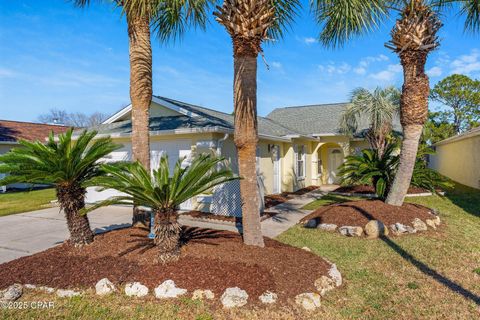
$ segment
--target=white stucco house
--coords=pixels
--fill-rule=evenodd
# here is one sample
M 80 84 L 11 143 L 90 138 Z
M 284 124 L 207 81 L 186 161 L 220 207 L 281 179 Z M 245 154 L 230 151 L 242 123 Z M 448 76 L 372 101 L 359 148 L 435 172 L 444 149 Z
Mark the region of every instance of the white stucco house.
M 348 104 L 347 103 L 316 105 L 280 108 L 274 110 L 266 117 L 258 117 L 259 142 L 257 155 L 259 184 L 264 194 L 274 194 L 286 191 L 293 191 L 311 185 L 333 184 L 338 181 L 337 170 L 346 155 L 367 147 L 367 143 L 363 138 L 347 136 L 341 133 L 338 125 L 340 116 Z M 168 154 L 171 168 L 178 159 L 191 156 L 196 153 L 211 152 L 225 157 L 233 170 L 237 171 L 236 151 L 233 140 L 234 119 L 232 115 L 215 110 L 186 103 L 163 97 L 153 96 L 150 110 L 151 160 L 151 167 L 155 168 L 161 155 Z M 110 154 L 108 161 L 131 160 L 132 153 L 131 142 L 131 104 L 115 113 L 102 124 L 94 129 L 101 135 L 109 135 L 117 142 L 123 144 L 123 148 Z M 206 195 L 185 203 L 181 209 L 204 209 L 206 205 L 213 214 L 241 215 L 238 181 L 215 189 L 212 195 Z M 86 202 L 92 202 L 113 195 L 115 191 L 98 192 L 95 188 L 89 188 Z

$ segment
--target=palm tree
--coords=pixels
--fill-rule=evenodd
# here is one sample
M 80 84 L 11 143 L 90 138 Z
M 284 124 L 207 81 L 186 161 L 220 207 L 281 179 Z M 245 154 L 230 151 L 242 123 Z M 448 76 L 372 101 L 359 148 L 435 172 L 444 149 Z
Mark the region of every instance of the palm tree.
M 399 16 L 391 32 L 391 40 L 385 45 L 398 55 L 403 68 L 404 80 L 400 102 L 401 116 L 401 123 L 403 127 L 403 141 L 400 156 L 400 164 L 386 203 L 398 206 L 402 205 L 410 183 L 423 126 L 427 118 L 428 112 L 429 80 L 425 72 L 425 66 L 429 53 L 440 45 L 437 33 L 442 25 L 437 12 L 440 9 L 444 10 L 459 9 L 460 14 L 466 15 L 465 30 L 480 31 L 480 2 L 476 0 L 441 0 L 435 1 L 419 0 L 316 0 L 311 3 L 317 22 L 323 26 L 319 39 L 325 44 L 331 46 L 341 45 L 353 37 L 373 29 L 392 12 L 399 12 Z
M 207 19 L 207 10 L 213 0 L 109 0 L 122 9 L 127 21 L 129 44 L 130 74 L 130 96 L 132 107 L 132 148 L 133 160 L 141 162 L 145 168 L 150 169 L 149 107 L 151 103 L 152 93 L 152 55 L 150 31 L 152 26 L 161 42 L 167 42 L 182 35 L 188 26 L 204 27 Z M 133 220 L 133 225 L 143 224 L 149 215 L 134 207 Z M 84 7 L 90 4 L 90 0 L 72 0 L 76 6 Z
M 122 146 L 113 143 L 110 138 L 99 138 L 94 140 L 97 132 L 93 131 L 81 133 L 77 140 L 72 141 L 72 129 L 63 134 L 59 135 L 57 142 L 52 132 L 46 145 L 39 141 L 34 142 L 20 141 L 21 148 L 15 148 L 0 157 L 0 173 L 7 173 L 7 177 L 0 181 L 2 185 L 13 183 L 54 184 L 60 208 L 64 211 L 70 235 L 70 241 L 77 246 L 92 243 L 94 236 L 90 228 L 88 217 L 79 213 L 85 206 L 84 200 L 87 186 L 92 179 L 102 175 L 100 159 Z
M 358 131 L 359 122 L 368 121 L 370 126 L 365 135 L 372 149 L 378 150 L 379 157 L 382 157 L 383 153 L 388 142 L 387 139 L 392 130 L 392 122 L 394 117 L 399 111 L 399 98 L 400 94 L 399 90 L 394 87 L 388 87 L 384 89 L 378 87 L 372 92 L 364 88 L 358 88 L 353 91 L 351 98 L 351 103 L 343 113 L 340 121 L 340 125 L 343 132 L 350 135 L 359 134 L 363 133 Z
M 257 114 L 257 62 L 258 54 L 262 52 L 262 44 L 265 40 L 282 36 L 284 27 L 291 21 L 300 5 L 298 0 L 224 0 L 223 6 L 217 6 L 217 10 L 214 14 L 218 22 L 223 25 L 231 37 L 233 45 L 234 67 L 234 104 L 235 126 L 234 139 L 237 150 L 240 175 L 244 178 L 240 183 L 242 206 L 243 237 L 245 244 L 263 247 L 264 243 L 260 223 L 260 203 L 259 192 L 257 183 L 256 154 L 258 139 Z
M 101 201 L 86 210 L 90 211 L 102 206 L 117 204 L 125 204 L 130 205 L 134 201 L 139 205 L 150 207 L 154 214 L 154 242 L 159 251 L 159 260 L 163 263 L 177 259 L 179 255 L 181 227 L 178 221 L 178 211 L 181 203 L 220 184 L 239 178 L 228 168 L 218 169 L 218 164 L 225 160 L 204 154 L 194 158 L 189 166 L 182 167 L 182 158 L 176 164 L 172 174 L 169 170 L 169 165 L 167 156 L 162 156 L 158 170 L 153 170 L 153 174 L 139 162 L 110 165 L 104 165 L 103 169 L 107 174 L 96 179 L 95 184 L 106 189 L 113 188 L 125 194 Z

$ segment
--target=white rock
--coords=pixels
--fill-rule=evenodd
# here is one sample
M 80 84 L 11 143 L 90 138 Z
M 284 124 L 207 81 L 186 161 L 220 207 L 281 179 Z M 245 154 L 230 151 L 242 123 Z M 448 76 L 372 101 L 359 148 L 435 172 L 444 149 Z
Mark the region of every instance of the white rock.
M 239 307 L 244 305 L 247 304 L 248 296 L 247 292 L 237 287 L 232 287 L 234 288 L 227 288 L 221 297 L 221 301 L 223 305 L 224 308 L 228 308 Z
M 415 218 L 412 222 L 413 227 L 418 231 L 427 231 L 427 225 L 421 219 L 417 218 Z
M 12 284 L 14 285 L 10 285 L 7 289 L 0 291 L 0 302 L 11 302 L 16 300 L 22 296 L 23 292 L 23 288 L 21 284 Z
M 307 221 L 304 225 L 305 228 L 316 228 L 318 223 L 317 220 L 318 219 L 313 218 L 315 219 L 311 219 Z
M 62 298 L 65 297 L 71 297 L 78 296 L 82 293 L 71 290 L 58 289 L 56 292 L 57 296 Z
M 359 237 L 363 235 L 363 228 L 358 226 L 343 226 L 338 229 L 338 230 L 340 234 L 347 236 L 354 237 L 354 236 Z
M 259 295 L 259 299 L 262 303 L 267 304 L 271 304 L 276 303 L 277 299 L 278 301 L 278 296 L 277 294 L 270 291 L 265 291 L 260 297 Z
M 434 219 L 433 218 L 435 224 L 438 226 L 441 224 L 441 221 L 439 216 L 437 214 Z
M 40 286 L 42 287 L 38 287 L 38 289 L 47 293 L 51 293 L 55 292 L 55 289 L 50 287 L 44 286 Z
M 30 284 L 26 284 L 25 283 L 24 288 L 29 289 L 35 289 L 37 288 L 36 285 Z
M 337 225 L 336 224 L 332 224 L 322 223 L 317 226 L 317 229 L 320 229 L 326 231 L 332 232 L 336 231 L 337 227 Z
M 321 276 L 321 278 L 318 278 L 314 283 L 315 287 L 322 297 L 323 296 L 329 291 L 335 288 L 336 287 L 336 283 L 335 282 L 332 278 L 325 276 Z
M 186 293 L 187 293 L 187 289 L 185 289 L 177 288 L 173 280 L 167 280 L 162 283 L 162 284 L 155 288 L 155 294 L 156 298 L 162 299 L 167 298 L 175 298 Z
M 320 307 L 321 304 L 320 299 L 320 295 L 316 293 L 304 293 L 300 294 L 295 297 L 295 301 L 298 305 L 302 306 L 305 310 L 309 310 L 310 311 Z
M 97 296 L 98 295 L 106 295 L 112 293 L 116 291 L 116 289 L 113 283 L 107 278 L 102 278 L 104 279 L 99 280 L 95 286 Z
M 328 274 L 334 281 L 337 287 L 342 285 L 343 280 L 342 277 L 342 276 L 337 267 L 336 264 L 333 263 L 330 268 L 328 272 Z
M 437 228 L 437 226 L 434 220 L 432 219 L 426 219 L 426 225 L 434 229 L 435 231 Z
M 407 233 L 416 233 L 416 229 L 415 229 L 412 227 L 398 223 L 394 223 L 396 224 L 392 224 L 390 227 L 394 233 L 394 234 L 399 235 Z
M 211 290 L 205 290 L 197 289 L 193 291 L 192 295 L 192 299 L 195 300 L 203 300 L 205 299 L 210 300 L 214 299 L 215 295 L 214 294 Z
M 388 235 L 388 230 L 382 222 L 377 220 L 370 220 L 365 226 L 365 232 L 368 238 L 377 238 L 381 236 Z
M 147 287 L 138 282 L 134 282 L 132 283 L 127 283 L 125 287 L 125 293 L 127 296 L 131 296 L 142 297 L 147 295 L 149 290 Z
M 302 247 L 302 251 L 303 250 L 310 252 L 311 252 L 311 249 L 310 248 L 305 246 L 306 247 Z

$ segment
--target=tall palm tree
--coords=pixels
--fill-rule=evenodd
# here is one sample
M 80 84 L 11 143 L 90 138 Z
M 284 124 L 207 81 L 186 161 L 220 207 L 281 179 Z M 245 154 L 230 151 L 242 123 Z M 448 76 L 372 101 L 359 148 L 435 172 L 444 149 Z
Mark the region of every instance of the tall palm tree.
M 262 43 L 270 38 L 281 36 L 284 28 L 293 18 L 299 5 L 299 1 L 279 0 L 224 0 L 222 6 L 217 6 L 217 10 L 214 14 L 218 22 L 223 25 L 231 37 L 233 45 L 234 67 L 234 106 L 235 124 L 234 139 L 237 150 L 239 172 L 243 179 L 240 183 L 242 206 L 243 237 L 245 244 L 263 247 L 264 243 L 260 223 L 260 203 L 259 192 L 257 183 L 256 154 L 258 139 L 257 112 L 257 62 L 258 54 L 262 52 Z
M 399 111 L 399 101 L 400 93 L 398 89 L 393 87 L 382 88 L 378 87 L 372 92 L 364 88 L 358 88 L 353 91 L 351 97 L 351 103 L 343 113 L 340 120 L 340 125 L 343 132 L 351 135 L 362 133 L 358 131 L 359 122 L 368 121 L 370 127 L 364 135 L 369 142 L 371 148 L 378 151 L 378 156 L 381 158 L 388 142 L 387 139 L 392 130 L 392 122 L 394 117 Z
M 107 189 L 112 188 L 121 192 L 125 195 L 115 197 L 102 201 L 91 207 L 87 211 L 93 210 L 99 207 L 114 204 L 131 204 L 134 200 L 137 204 L 149 207 L 154 211 L 154 242 L 159 251 L 159 261 L 163 263 L 177 259 L 179 255 L 181 226 L 178 222 L 178 211 L 181 203 L 218 185 L 238 178 L 231 170 L 223 166 L 220 170 L 217 165 L 225 159 L 214 157 L 204 154 L 194 158 L 190 165 L 182 167 L 182 158 L 177 162 L 173 171 L 169 171 L 168 157 L 164 156 L 160 159 L 160 164 L 158 170 L 153 170 L 153 174 L 146 168 L 138 162 L 113 165 L 104 165 L 103 170 L 108 174 L 98 178 L 94 183 Z
M 130 96 L 132 107 L 132 148 L 133 160 L 141 162 L 145 168 L 150 169 L 149 107 L 151 103 L 152 93 L 152 70 L 151 27 L 156 32 L 160 41 L 166 42 L 182 35 L 188 26 L 204 27 L 207 19 L 207 12 L 212 0 L 109 0 L 116 6 L 120 7 L 127 20 L 129 43 L 130 77 Z M 147 214 L 134 207 L 133 225 L 141 224 L 146 221 Z M 72 0 L 78 7 L 84 7 L 90 4 L 90 0 Z
M 71 129 L 64 134 L 59 135 L 57 142 L 52 132 L 47 143 L 37 142 L 20 141 L 21 147 L 15 148 L 0 157 L 0 173 L 7 173 L 7 177 L 0 181 L 2 185 L 13 183 L 54 184 L 60 208 L 64 211 L 70 236 L 70 241 L 77 246 L 92 243 L 94 235 L 90 228 L 88 217 L 79 213 L 85 206 L 84 200 L 86 192 L 86 188 L 93 179 L 103 174 L 99 160 L 122 146 L 113 143 L 110 138 L 104 138 L 94 139 L 98 132 L 92 131 L 85 131 L 73 142 Z
M 458 9 L 460 13 L 466 16 L 465 30 L 480 31 L 480 2 L 476 0 L 347 0 L 312 0 L 312 7 L 318 23 L 323 26 L 319 39 L 325 44 L 331 46 L 341 45 L 353 37 L 373 29 L 392 12 L 398 12 L 399 16 L 391 32 L 391 40 L 385 45 L 398 55 L 403 69 L 404 81 L 400 103 L 401 113 L 401 123 L 403 127 L 403 141 L 400 156 L 400 164 L 391 189 L 386 201 L 389 204 L 398 206 L 402 205 L 410 183 L 423 126 L 427 118 L 428 112 L 429 80 L 425 72 L 425 66 L 429 53 L 440 45 L 437 34 L 442 25 L 438 15 L 438 10 L 447 10 Z

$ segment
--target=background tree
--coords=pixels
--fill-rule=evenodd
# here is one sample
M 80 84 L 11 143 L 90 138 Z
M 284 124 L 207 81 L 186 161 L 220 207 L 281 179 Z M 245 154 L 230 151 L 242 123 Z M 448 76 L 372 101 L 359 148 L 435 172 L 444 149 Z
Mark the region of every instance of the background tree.
M 398 170 L 386 201 L 389 204 L 398 206 L 402 205 L 410 183 L 416 160 L 416 156 L 423 127 L 428 114 L 429 80 L 425 72 L 425 66 L 429 53 L 439 45 L 437 34 L 442 25 L 438 15 L 438 10 L 451 11 L 455 8 L 466 17 L 465 24 L 465 30 L 480 31 L 480 2 L 476 0 L 442 0 L 436 1 L 418 0 L 314 0 L 312 6 L 317 22 L 323 27 L 320 36 L 321 43 L 331 46 L 339 46 L 354 37 L 374 29 L 393 12 L 400 14 L 391 32 L 391 40 L 385 45 L 398 55 L 403 69 L 404 81 L 400 102 L 401 114 L 400 118 L 403 129 L 403 139 Z
M 281 36 L 285 26 L 291 21 L 300 5 L 299 1 L 279 0 L 225 0 L 221 7 L 217 6 L 217 10 L 214 14 L 218 22 L 223 25 L 231 37 L 233 45 L 234 67 L 234 84 L 233 88 L 234 102 L 235 127 L 234 138 L 238 156 L 239 172 L 243 179 L 240 182 L 242 209 L 243 237 L 245 244 L 264 247 L 264 243 L 260 223 L 260 202 L 257 178 L 256 157 L 258 138 L 257 109 L 257 62 L 258 54 L 262 52 L 261 46 L 264 41 Z
M 100 177 L 95 181 L 95 185 L 101 186 L 107 189 L 112 188 L 121 192 L 126 195 L 113 197 L 100 202 L 88 209 L 90 211 L 102 206 L 117 204 L 124 204 L 129 205 L 134 201 L 138 204 L 152 208 L 154 215 L 154 242 L 159 251 L 159 261 L 163 263 L 178 259 L 180 252 L 180 243 L 181 227 L 178 221 L 178 212 L 180 204 L 212 188 L 217 185 L 238 179 L 229 168 L 221 165 L 222 169 L 217 169 L 219 164 L 225 160 L 205 154 L 194 158 L 189 166 L 182 168 L 182 158 L 176 164 L 173 172 L 169 172 L 169 165 L 167 156 L 162 156 L 158 170 L 153 170 L 153 175 L 138 162 L 115 165 L 104 165 L 103 168 L 108 175 Z
M 63 134 L 59 135 L 57 142 L 52 132 L 46 145 L 40 141 L 32 142 L 20 141 L 21 148 L 15 148 L 0 157 L 0 173 L 5 173 L 9 175 L 0 181 L 2 185 L 13 183 L 54 184 L 60 208 L 64 211 L 70 236 L 70 241 L 77 246 L 92 243 L 94 235 L 90 228 L 88 217 L 79 213 L 85 206 L 86 187 L 92 179 L 104 174 L 100 169 L 101 163 L 98 161 L 121 146 L 112 142 L 110 138 L 101 138 L 94 140 L 97 133 L 84 131 L 76 140 L 72 140 L 72 129 Z
M 454 74 L 443 79 L 435 85 L 431 92 L 430 97 L 433 100 L 441 103 L 449 109 L 440 112 L 443 116 L 452 122 L 456 133 L 458 134 L 480 125 L 480 81 L 472 79 L 465 75 Z
M 95 112 L 91 114 L 87 114 L 79 112 L 70 113 L 64 110 L 54 109 L 50 109 L 48 113 L 43 114 L 38 117 L 38 121 L 42 123 L 57 124 L 65 125 L 77 128 L 87 128 L 97 126 L 101 124 L 108 116 L 107 114 L 99 112 Z
M 394 87 L 388 87 L 384 89 L 378 87 L 372 92 L 364 88 L 358 88 L 353 91 L 351 97 L 351 103 L 342 115 L 340 121 L 340 126 L 343 132 L 352 135 L 365 135 L 372 149 L 378 150 L 378 156 L 381 158 L 388 142 L 387 138 L 391 134 L 392 128 L 392 124 L 394 117 L 398 115 L 399 111 L 399 100 L 400 94 L 399 90 Z M 367 121 L 370 127 L 367 132 L 358 132 L 359 123 L 363 124 Z
M 117 7 L 121 7 L 122 11 L 126 18 L 128 31 L 129 43 L 130 77 L 130 97 L 132 105 L 132 150 L 133 160 L 139 160 L 148 170 L 150 167 L 149 109 L 152 96 L 152 55 L 150 31 L 152 27 L 161 41 L 166 42 L 182 35 L 189 26 L 199 26 L 204 27 L 207 19 L 207 10 L 213 0 L 114 0 L 113 2 Z M 133 224 L 143 224 L 147 217 L 147 213 L 134 209 Z M 89 4 L 91 0 L 72 0 L 78 7 L 84 7 Z

